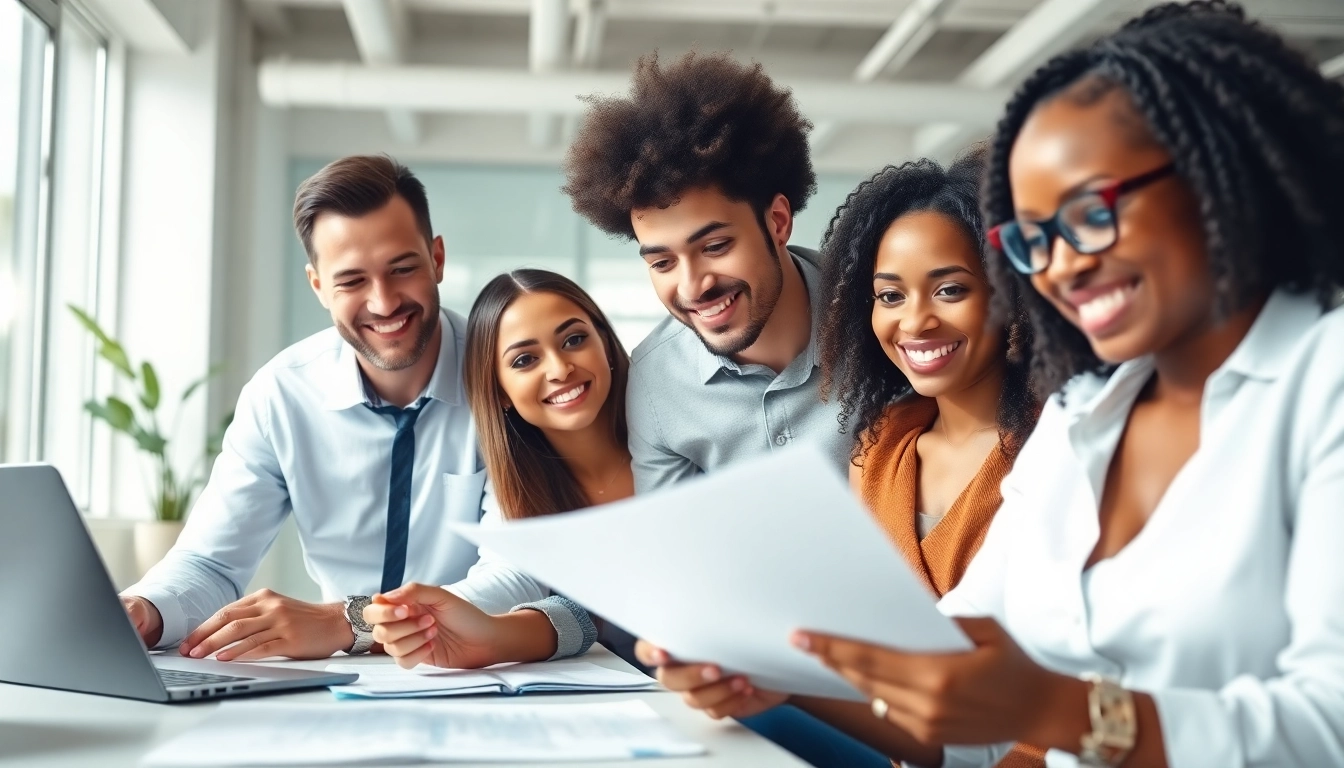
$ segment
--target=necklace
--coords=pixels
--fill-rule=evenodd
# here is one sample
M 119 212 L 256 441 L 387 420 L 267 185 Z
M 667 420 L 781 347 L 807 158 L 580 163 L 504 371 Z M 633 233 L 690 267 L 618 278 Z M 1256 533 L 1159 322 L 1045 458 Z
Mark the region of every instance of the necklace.
M 595 492 L 595 496 L 602 496 L 611 488 L 614 483 L 615 479 L 621 475 L 619 467 L 616 472 L 614 472 L 607 484 L 600 490 Z

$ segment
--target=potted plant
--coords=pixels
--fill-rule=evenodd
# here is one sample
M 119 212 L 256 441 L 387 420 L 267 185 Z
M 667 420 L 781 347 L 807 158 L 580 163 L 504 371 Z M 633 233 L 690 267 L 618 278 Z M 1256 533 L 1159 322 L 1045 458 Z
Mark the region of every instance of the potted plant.
M 106 333 L 90 315 L 74 305 L 67 305 L 75 317 L 99 341 L 98 355 L 110 364 L 116 373 L 130 381 L 138 391 L 133 403 L 111 394 L 102 401 L 90 400 L 83 406 L 94 418 L 102 421 L 114 430 L 132 438 L 154 463 L 154 479 L 148 491 L 154 519 L 137 522 L 134 531 L 134 545 L 137 567 L 142 574 L 159 561 L 176 542 L 194 496 L 204 484 L 214 457 L 220 453 L 224 431 L 232 419 L 232 412 L 209 434 L 201 454 L 186 473 L 178 473 L 170 460 L 168 450 L 169 440 L 176 435 L 183 407 L 200 388 L 222 369 L 214 365 L 201 377 L 187 386 L 178 401 L 172 429 L 166 436 L 160 426 L 159 410 L 162 400 L 159 380 L 154 367 L 147 361 L 134 368 L 122 345 Z

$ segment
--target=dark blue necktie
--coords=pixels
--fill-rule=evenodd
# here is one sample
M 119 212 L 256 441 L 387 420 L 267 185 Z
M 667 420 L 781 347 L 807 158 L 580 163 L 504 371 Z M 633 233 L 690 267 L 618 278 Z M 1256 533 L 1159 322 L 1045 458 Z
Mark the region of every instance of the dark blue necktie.
M 380 592 L 387 592 L 402 585 L 404 574 L 407 550 L 415 443 L 414 427 L 425 401 L 422 397 L 414 406 L 403 409 L 392 406 L 368 406 L 373 412 L 393 416 L 396 426 L 391 458 L 389 494 L 384 561 Z

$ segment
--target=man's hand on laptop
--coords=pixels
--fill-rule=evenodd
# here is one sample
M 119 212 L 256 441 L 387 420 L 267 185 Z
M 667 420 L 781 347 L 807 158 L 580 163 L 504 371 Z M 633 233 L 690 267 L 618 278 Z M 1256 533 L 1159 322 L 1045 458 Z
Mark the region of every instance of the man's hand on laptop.
M 278 656 L 299 659 L 321 659 L 351 647 L 356 639 L 345 617 L 343 603 L 313 604 L 297 600 L 263 589 L 223 608 L 184 639 L 179 649 L 183 656 L 202 658 L 214 653 L 220 661 L 249 660 Z
M 147 647 L 152 648 L 159 642 L 162 634 L 163 626 L 161 614 L 152 602 L 142 597 L 132 596 L 122 596 L 121 601 L 135 628 Z
M 496 616 L 489 615 L 468 601 L 440 587 L 412 583 L 373 597 L 373 603 L 364 609 L 364 620 L 373 626 L 373 639 L 382 644 L 384 652 L 395 658 L 399 666 L 409 669 L 421 663 L 448 668 L 478 668 L 504 662 L 545 660 L 555 653 L 556 636 L 548 618 L 540 611 L 528 610 Z

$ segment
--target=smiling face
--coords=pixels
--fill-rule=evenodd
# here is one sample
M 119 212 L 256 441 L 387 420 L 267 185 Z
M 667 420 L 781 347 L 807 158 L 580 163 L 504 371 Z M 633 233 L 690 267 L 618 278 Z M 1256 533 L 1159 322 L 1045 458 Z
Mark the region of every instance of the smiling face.
M 358 218 L 323 212 L 316 220 L 312 230 L 312 246 L 316 262 L 306 267 L 310 283 L 323 306 L 329 310 L 338 332 L 368 364 L 385 371 L 401 371 L 418 363 L 439 324 L 439 296 L 437 287 L 443 276 L 444 252 L 441 237 L 427 243 L 410 206 L 399 196 L 393 196 L 386 205 Z
M 500 316 L 496 358 L 498 380 L 507 406 L 513 408 L 520 418 L 544 431 L 573 431 L 587 428 L 597 420 L 608 400 L 612 384 L 611 363 L 601 338 L 588 314 L 572 301 L 553 293 L 522 293 Z
M 787 200 L 780 194 L 765 214 L 765 229 L 749 203 L 732 200 L 713 187 L 686 190 L 667 208 L 644 208 L 631 211 L 632 224 L 658 297 L 676 319 L 691 328 L 712 353 L 731 357 L 753 346 L 770 319 L 783 288 L 782 261 L 793 221 Z
M 1215 290 L 1209 271 L 1198 204 L 1191 188 L 1178 176 L 1170 176 L 1119 197 L 1115 210 L 1118 238 L 1113 246 L 1097 254 L 1079 254 L 1060 237 L 1053 244 L 1049 267 L 1032 277 L 1033 286 L 1086 335 L 1095 353 L 1103 360 L 1114 364 L 1173 347 L 1205 330 L 1212 324 Z M 1009 177 L 1018 220 L 1041 220 L 1052 216 L 1061 204 L 1079 191 L 1139 176 L 1171 162 L 1172 158 L 1149 134 L 1125 92 L 1117 88 L 1085 105 L 1065 94 L 1040 105 L 1025 122 L 1009 157 Z
M 976 246 L 958 221 L 936 211 L 919 211 L 900 216 L 888 228 L 880 241 L 874 266 L 872 328 L 885 353 L 923 397 L 936 397 L 966 390 L 1003 364 L 1005 350 L 1003 330 L 990 322 L 990 289 L 984 275 Z

